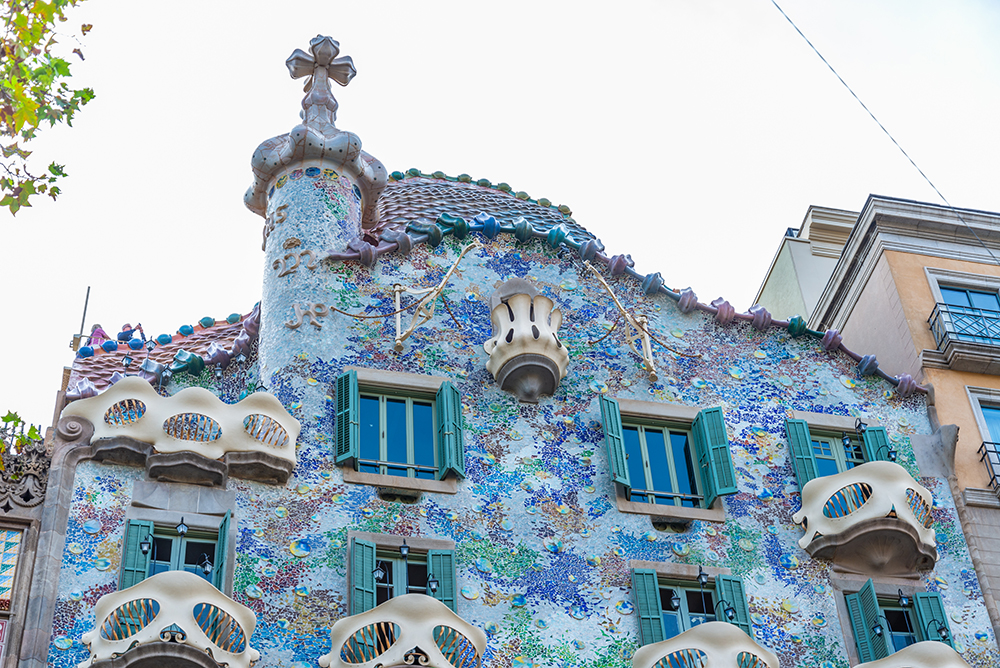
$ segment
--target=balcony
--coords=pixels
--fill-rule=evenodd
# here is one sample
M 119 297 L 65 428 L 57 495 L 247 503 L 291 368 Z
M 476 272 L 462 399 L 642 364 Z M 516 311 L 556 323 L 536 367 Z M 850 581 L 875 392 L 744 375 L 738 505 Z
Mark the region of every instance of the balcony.
M 932 641 L 923 641 L 908 646 L 883 659 L 859 664 L 856 668 L 970 668 L 968 663 L 964 661 L 958 653 L 948 645 L 942 642 Z
M 940 357 L 937 352 L 930 356 L 926 350 L 924 356 L 929 364 L 937 364 L 955 370 L 1000 375 L 1000 312 L 976 308 L 937 303 L 928 320 Z
M 991 487 L 996 495 L 1000 498 L 1000 443 L 988 442 L 983 442 L 979 450 L 981 457 L 981 461 L 986 468 L 989 475 Z
M 250 668 L 260 657 L 259 652 L 248 645 L 257 619 L 251 610 L 227 597 L 199 576 L 183 571 L 170 571 L 155 575 L 130 588 L 108 594 L 99 599 L 94 609 L 97 626 L 82 637 L 92 655 L 77 668 L 173 668 Z
M 775 654 L 757 644 L 737 626 L 724 622 L 706 622 L 665 641 L 644 646 L 635 652 L 632 662 L 633 668 L 732 668 L 779 668 L 778 658 Z
M 929 491 L 914 480 L 904 468 L 892 462 L 876 461 L 863 464 L 838 474 L 810 480 L 802 489 L 802 508 L 793 517 L 794 521 L 804 527 L 805 533 L 798 543 L 813 557 L 832 560 L 836 570 L 867 575 L 910 575 L 919 570 L 927 570 L 934 566 L 937 556 L 931 511 L 933 500 Z
M 487 642 L 485 633 L 459 617 L 444 604 L 433 597 L 421 594 L 410 594 L 393 598 L 366 612 L 341 619 L 331 628 L 331 652 L 319 658 L 319 665 L 324 668 L 375 668 L 379 666 L 404 666 L 417 665 L 432 668 L 480 668 Z
M 301 426 L 272 395 L 257 392 L 233 405 L 224 403 L 206 389 L 195 387 L 187 388 L 170 397 L 161 397 L 145 379 L 127 376 L 97 396 L 72 402 L 63 411 L 62 416 L 80 416 L 95 425 L 91 442 L 96 460 L 144 466 L 152 479 L 197 484 L 223 486 L 228 476 L 284 484 L 295 467 L 295 444 Z

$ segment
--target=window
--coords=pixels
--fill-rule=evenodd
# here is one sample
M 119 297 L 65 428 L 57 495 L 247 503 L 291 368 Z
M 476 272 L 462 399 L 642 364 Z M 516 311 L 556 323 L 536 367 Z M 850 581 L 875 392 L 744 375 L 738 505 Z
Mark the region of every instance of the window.
M 705 585 L 701 586 L 696 582 L 663 579 L 654 569 L 632 569 L 633 596 L 640 623 L 640 635 L 643 646 L 674 637 L 700 624 L 718 620 L 727 621 L 739 627 L 751 636 L 750 617 L 742 580 L 728 575 L 717 575 L 712 581 L 705 575 Z
M 1000 278 L 930 267 L 924 269 L 936 304 L 927 321 L 938 349 L 945 354 L 944 362 L 955 369 L 982 372 L 984 361 L 992 361 L 990 352 L 981 348 L 958 345 L 962 343 L 1000 345 Z
M 456 607 L 456 582 L 453 542 L 432 539 L 410 539 L 413 544 L 405 560 L 400 552 L 398 542 L 403 539 L 393 536 L 368 536 L 381 539 L 379 543 L 357 537 L 350 538 L 350 607 L 352 615 L 360 614 L 404 593 L 421 593 L 435 597 L 454 611 Z M 451 549 L 435 549 L 446 546 Z
M 717 497 L 737 492 L 735 472 L 729 448 L 729 441 L 721 408 L 704 409 L 696 414 L 690 425 L 673 425 L 656 422 L 623 422 L 618 401 L 602 396 L 600 400 L 606 443 L 613 480 L 624 487 L 627 499 L 654 504 L 704 508 L 710 508 Z
M 441 480 L 449 475 L 464 479 L 464 437 L 462 427 L 462 405 L 457 389 L 448 381 L 441 382 L 436 392 L 427 396 L 419 392 L 407 392 L 404 385 L 385 392 L 376 387 L 359 387 L 357 370 L 350 370 L 336 380 L 336 460 L 338 464 L 348 464 L 357 471 L 402 477 Z
M 940 641 L 952 646 L 951 634 L 941 596 L 936 593 L 918 592 L 911 598 L 900 593 L 898 599 L 880 598 L 876 593 L 874 583 L 869 579 L 859 592 L 845 595 L 845 601 L 860 660 L 866 662 L 884 658 L 914 642 L 923 641 Z
M 869 426 L 864 429 L 860 441 L 853 430 L 843 431 L 839 434 L 818 432 L 814 437 L 807 421 L 803 419 L 786 419 L 785 428 L 800 489 L 810 480 L 842 472 L 868 461 L 892 461 L 895 452 L 891 447 L 886 430 L 882 427 Z
M 8 645 L 11 641 L 10 634 L 14 610 L 13 601 L 18 564 L 24 532 L 19 529 L 0 527 L 0 662 L 5 658 Z
M 158 525 L 146 520 L 129 520 L 127 523 L 122 555 L 119 589 L 128 588 L 155 574 L 175 570 L 185 570 L 196 574 L 210 582 L 220 590 L 224 589 L 227 554 L 227 543 L 232 511 L 227 511 L 217 530 L 213 531 L 202 528 L 189 529 L 182 519 L 177 526 Z

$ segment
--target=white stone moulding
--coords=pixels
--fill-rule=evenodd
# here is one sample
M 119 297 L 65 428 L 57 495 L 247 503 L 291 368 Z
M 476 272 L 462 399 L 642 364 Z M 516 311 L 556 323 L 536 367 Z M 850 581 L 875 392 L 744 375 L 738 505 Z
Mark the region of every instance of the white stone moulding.
M 407 594 L 392 599 L 366 612 L 340 619 L 331 627 L 331 652 L 320 657 L 318 661 L 321 668 L 372 668 L 417 665 L 432 668 L 480 668 L 487 642 L 486 635 L 482 630 L 468 623 L 435 598 L 422 594 Z
M 874 574 L 903 575 L 932 568 L 937 558 L 937 552 L 931 514 L 933 498 L 930 492 L 914 480 L 901 465 L 885 461 L 868 462 L 838 474 L 812 479 L 804 486 L 801 493 L 802 507 L 793 517 L 793 521 L 803 526 L 805 532 L 798 544 L 814 558 L 829 558 L 843 571 Z
M 484 349 L 490 357 L 486 367 L 502 390 L 513 392 L 523 402 L 536 403 L 541 395 L 552 395 L 566 374 L 569 360 L 568 352 L 557 336 L 562 319 L 561 310 L 553 308 L 555 304 L 524 279 L 514 278 L 499 287 L 490 300 L 493 337 L 484 343 Z
M 679 666 L 705 668 L 779 668 L 778 658 L 775 654 L 759 645 L 737 626 L 724 622 L 706 622 L 667 640 L 643 646 L 634 653 L 632 661 L 633 668 L 657 668 Z
M 968 663 L 952 648 L 943 642 L 933 641 L 922 641 L 908 646 L 883 659 L 859 664 L 855 668 L 970 668 Z
M 228 665 L 232 668 L 248 668 L 261 657 L 249 644 L 257 622 L 253 611 L 227 597 L 200 576 L 184 571 L 168 571 L 153 576 L 132 587 L 104 595 L 97 602 L 94 609 L 96 627 L 82 636 L 82 642 L 90 649 L 91 655 L 87 660 L 78 664 L 78 668 L 86 668 L 125 653 L 134 647 L 160 643 L 166 658 L 177 644 L 189 645 L 211 656 L 220 665 Z
M 89 420 L 95 428 L 91 443 L 122 437 L 149 444 L 158 454 L 194 453 L 207 460 L 218 460 L 230 453 L 249 453 L 284 462 L 283 468 L 290 474 L 296 462 L 295 447 L 301 424 L 288 413 L 277 399 L 268 393 L 257 392 L 234 404 L 226 404 L 205 388 L 187 388 L 170 397 L 161 397 L 146 380 L 136 377 L 126 377 L 97 396 L 72 402 L 63 410 L 62 417 L 78 416 Z

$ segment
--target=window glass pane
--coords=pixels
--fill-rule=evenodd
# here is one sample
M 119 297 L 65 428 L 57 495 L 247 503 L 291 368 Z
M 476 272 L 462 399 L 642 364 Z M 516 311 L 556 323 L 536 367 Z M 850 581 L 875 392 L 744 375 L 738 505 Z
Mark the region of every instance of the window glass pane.
M 960 290 L 941 286 L 940 289 L 944 303 L 950 305 L 968 307 L 970 304 L 967 292 L 964 290 Z
M 202 566 L 207 558 L 210 563 L 214 559 L 215 551 L 215 542 L 186 540 L 184 544 L 184 551 L 183 570 L 194 573 L 206 580 L 211 581 L 212 579 L 211 572 L 207 574 L 204 571 Z
M 380 460 L 380 430 L 379 401 L 378 397 L 362 396 L 360 400 L 360 458 L 370 460 Z M 378 473 L 378 467 L 373 465 L 362 465 L 358 466 L 360 471 Z
M 669 431 L 673 461 L 675 466 L 678 487 L 677 491 L 686 494 L 697 495 L 697 484 L 695 476 L 695 468 L 693 462 L 688 434 L 684 432 L 677 432 Z M 681 505 L 695 507 L 701 505 L 693 500 L 684 500 Z
M 689 590 L 685 592 L 688 606 L 688 616 L 689 626 L 693 627 L 706 622 L 715 621 L 713 596 L 711 591 Z
M 427 585 L 427 564 L 408 562 L 408 581 L 409 591 L 419 593 L 425 593 Z
M 980 406 L 989 430 L 989 436 L 992 442 L 1000 443 L 1000 408 L 987 406 Z
M 837 474 L 839 471 L 836 460 L 832 458 L 824 458 L 817 456 L 816 459 L 817 475 L 820 477 Z
M 4 529 L 0 531 L 0 549 L 0 597 L 0 611 L 11 611 L 11 597 L 13 589 L 14 580 L 21 542 L 22 532 L 17 530 Z
M 861 443 L 855 439 L 852 438 L 849 446 L 843 446 L 847 468 L 852 468 L 856 465 L 864 462 L 864 455 Z
M 386 461 L 407 464 L 407 441 L 406 400 L 387 398 L 385 402 L 386 412 Z
M 382 575 L 381 580 L 376 574 L 376 605 L 383 603 L 393 597 L 393 563 L 389 562 L 380 559 L 376 561 L 376 570 L 380 570 Z
M 678 594 L 677 590 L 665 587 L 661 587 L 659 591 L 664 629 L 664 638 L 668 639 L 680 634 L 682 631 L 680 616 L 680 610 L 673 610 L 672 598 Z
M 916 642 L 916 636 L 912 621 L 908 612 L 901 609 L 882 608 L 889 628 L 890 638 L 894 651 L 899 651 L 907 646 Z
M 973 307 L 985 310 L 996 311 L 1000 311 L 1000 302 L 996 293 L 991 293 L 970 291 L 969 294 Z
M 412 401 L 413 419 L 414 463 L 420 465 L 431 467 L 435 467 L 434 438 L 434 412 L 430 402 Z M 433 471 L 417 471 L 417 477 L 431 479 L 435 477 Z
M 653 490 L 664 492 L 676 492 L 671 480 L 670 466 L 667 453 L 664 434 L 662 429 L 647 427 L 644 431 L 647 452 L 649 459 L 649 472 Z M 656 502 L 661 503 L 673 504 L 676 502 L 671 498 L 666 499 L 657 497 Z
M 646 489 L 647 485 L 639 436 L 639 431 L 637 427 L 625 426 L 623 430 L 623 437 L 627 459 L 627 463 L 631 484 L 634 489 Z M 647 496 L 632 494 L 632 500 L 639 501 L 648 501 Z
M 152 544 L 150 559 L 150 575 L 171 570 L 171 566 L 173 546 L 173 539 L 168 537 L 154 536 Z

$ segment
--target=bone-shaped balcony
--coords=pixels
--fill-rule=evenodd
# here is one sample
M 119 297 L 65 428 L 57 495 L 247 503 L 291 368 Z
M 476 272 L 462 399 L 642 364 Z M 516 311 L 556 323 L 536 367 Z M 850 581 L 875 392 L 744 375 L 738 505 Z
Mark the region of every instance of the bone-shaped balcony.
M 93 446 L 95 459 L 144 466 L 152 479 L 222 486 L 227 476 L 280 483 L 287 481 L 295 466 L 295 444 L 301 426 L 272 395 L 260 391 L 232 405 L 224 403 L 208 390 L 195 387 L 185 389 L 170 397 L 162 397 L 143 378 L 127 377 L 97 396 L 72 402 L 61 415 L 86 418 L 94 425 Z
M 932 568 L 937 558 L 931 510 L 933 501 L 931 493 L 913 479 L 901 465 L 885 461 L 875 461 L 862 464 L 844 472 L 811 480 L 802 489 L 802 508 L 793 517 L 794 521 L 804 527 L 805 533 L 798 543 L 813 557 L 831 560 L 837 570 L 862 574 L 905 575 Z
M 725 622 L 707 622 L 694 627 L 687 631 L 667 640 L 644 646 L 635 652 L 632 662 L 633 668 L 732 668 L 779 668 L 777 655 L 758 645 L 739 627 Z
M 569 354 L 557 336 L 562 317 L 559 309 L 553 309 L 554 303 L 523 279 L 511 279 L 499 288 L 490 299 L 493 337 L 484 343 L 484 349 L 490 356 L 487 368 L 503 390 L 513 392 L 521 402 L 536 403 L 541 395 L 552 395 L 567 372 Z
M 133 586 L 101 597 L 94 608 L 96 627 L 81 638 L 92 655 L 77 668 L 135 668 L 150 666 L 177 668 L 216 668 L 223 665 L 232 668 L 248 668 L 261 657 L 259 652 L 248 645 L 256 625 L 256 616 L 251 610 L 227 597 L 204 579 L 185 571 L 168 571 L 152 576 Z
M 331 628 L 331 652 L 319 658 L 319 665 L 325 668 L 369 668 L 418 665 L 430 668 L 480 668 L 486 645 L 486 636 L 482 630 L 469 624 L 436 599 L 425 594 L 407 594 L 392 599 L 366 612 L 341 619 Z
M 945 643 L 936 641 L 921 641 L 908 646 L 883 659 L 859 664 L 855 668 L 970 668 L 969 664 L 953 649 Z

